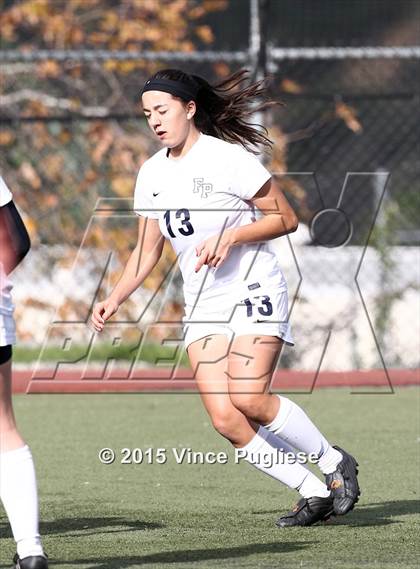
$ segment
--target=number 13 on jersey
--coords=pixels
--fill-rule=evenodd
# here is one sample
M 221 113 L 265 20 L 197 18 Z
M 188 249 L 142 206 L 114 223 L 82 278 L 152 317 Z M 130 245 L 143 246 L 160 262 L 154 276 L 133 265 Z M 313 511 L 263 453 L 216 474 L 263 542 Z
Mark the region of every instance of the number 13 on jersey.
M 174 212 L 170 210 L 165 210 L 164 217 L 168 234 L 173 238 L 178 237 L 174 231 L 179 232 L 181 235 L 186 236 L 192 235 L 194 233 L 194 229 L 190 221 L 190 213 L 188 209 L 182 208 Z M 171 212 L 172 214 L 172 218 L 175 217 L 174 230 L 171 224 Z

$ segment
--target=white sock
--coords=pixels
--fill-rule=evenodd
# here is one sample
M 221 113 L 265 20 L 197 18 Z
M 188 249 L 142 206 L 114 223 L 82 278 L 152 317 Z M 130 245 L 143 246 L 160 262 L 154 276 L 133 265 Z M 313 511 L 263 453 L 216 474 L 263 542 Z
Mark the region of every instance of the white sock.
M 270 432 L 274 433 L 282 439 L 307 454 L 315 453 L 319 458 L 318 465 L 324 474 L 328 474 L 333 472 L 343 457 L 341 453 L 333 448 L 301 408 L 292 401 L 282 396 L 278 396 L 280 400 L 280 407 L 277 415 L 272 422 L 265 426 Z
M 237 449 L 238 456 L 242 457 L 259 470 L 280 481 L 289 487 L 298 490 L 304 498 L 315 496 L 325 497 L 330 494 L 325 484 L 320 481 L 317 477 L 302 464 L 296 461 L 289 460 L 290 452 L 296 457 L 294 450 L 286 442 L 281 440 L 268 430 L 261 426 L 251 441 L 244 447 Z
M 0 454 L 0 498 L 3 504 L 11 526 L 14 538 L 17 544 L 17 553 L 21 559 L 29 556 L 44 555 L 41 543 L 38 526 L 39 521 L 36 479 L 33 461 L 29 447 L 25 446 L 15 450 L 5 452 Z
M 307 498 L 314 496 L 322 497 L 326 497 L 330 495 L 330 492 L 325 483 L 319 480 L 311 471 L 307 469 L 307 474 L 301 485 L 297 489 L 302 496 L 302 497 Z M 279 437 L 270 432 L 268 439 L 271 445 L 282 450 L 290 456 L 293 454 L 297 460 L 296 449 Z
M 331 474 L 336 470 L 337 466 L 343 458 L 343 454 L 338 451 L 331 446 L 329 447 L 320 458 L 318 462 L 318 466 L 323 474 Z
M 303 498 L 308 498 L 316 496 L 321 497 L 326 497 L 330 496 L 331 492 L 324 483 L 317 478 L 313 473 L 308 470 L 309 475 L 305 479 L 298 489 L 299 492 Z

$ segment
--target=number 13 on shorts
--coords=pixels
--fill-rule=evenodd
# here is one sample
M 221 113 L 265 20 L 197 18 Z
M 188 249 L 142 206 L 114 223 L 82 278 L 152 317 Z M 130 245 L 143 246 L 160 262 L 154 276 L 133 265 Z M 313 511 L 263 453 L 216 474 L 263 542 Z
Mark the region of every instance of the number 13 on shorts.
M 273 315 L 273 306 L 270 297 L 267 295 L 258 295 L 251 298 L 245 298 L 243 301 L 247 309 L 247 317 L 253 317 L 255 309 L 260 315 L 267 317 Z

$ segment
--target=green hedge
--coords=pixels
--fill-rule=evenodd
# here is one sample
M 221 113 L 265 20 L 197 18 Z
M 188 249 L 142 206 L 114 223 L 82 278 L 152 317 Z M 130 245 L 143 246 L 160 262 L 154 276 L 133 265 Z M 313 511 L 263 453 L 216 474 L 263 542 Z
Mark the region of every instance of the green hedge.
M 84 361 L 86 357 L 86 351 L 87 349 L 85 345 L 72 345 L 69 349 L 65 351 L 65 358 L 63 358 L 63 349 L 55 345 L 48 346 L 43 349 L 39 347 L 20 345 L 16 345 L 13 351 L 13 361 L 16 363 L 30 363 L 38 361 L 42 352 L 41 362 L 50 363 L 64 360 L 69 361 Z M 138 348 L 135 344 L 127 344 L 117 347 L 107 343 L 95 345 L 90 354 L 90 361 L 103 361 L 111 357 L 115 359 L 124 362 L 132 360 Z M 165 359 L 168 361 L 168 365 L 173 365 L 174 362 L 175 346 L 162 346 L 158 344 L 151 343 L 142 347 L 142 353 L 141 360 L 154 365 L 158 359 L 161 366 Z M 181 359 L 181 365 L 189 367 L 188 358 L 185 350 L 182 350 Z

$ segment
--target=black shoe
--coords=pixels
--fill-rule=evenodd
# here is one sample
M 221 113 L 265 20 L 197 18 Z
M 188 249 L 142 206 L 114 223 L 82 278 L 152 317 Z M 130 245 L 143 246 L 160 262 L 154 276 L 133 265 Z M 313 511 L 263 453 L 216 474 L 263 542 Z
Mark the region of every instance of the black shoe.
M 16 554 L 13 559 L 14 565 L 11 569 L 48 569 L 48 562 L 46 557 L 42 556 L 32 556 L 26 557 L 22 559 L 19 558 L 18 554 Z
M 338 515 L 344 515 L 354 508 L 354 506 L 358 501 L 361 492 L 359 486 L 357 478 L 358 470 L 357 468 L 358 464 L 353 456 L 352 456 L 338 446 L 333 446 L 344 456 L 333 473 L 326 475 L 326 485 L 331 491 L 334 501 L 334 513 Z
M 277 527 L 304 526 L 310 526 L 320 521 L 327 521 L 334 511 L 332 496 L 326 497 L 318 497 L 314 496 L 307 499 L 303 498 L 297 503 L 293 510 L 278 519 L 276 523 Z

